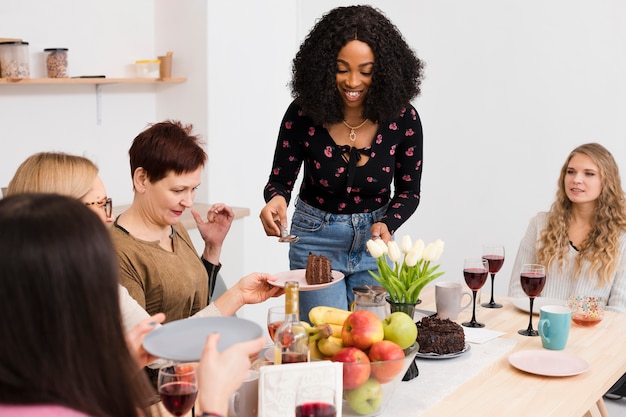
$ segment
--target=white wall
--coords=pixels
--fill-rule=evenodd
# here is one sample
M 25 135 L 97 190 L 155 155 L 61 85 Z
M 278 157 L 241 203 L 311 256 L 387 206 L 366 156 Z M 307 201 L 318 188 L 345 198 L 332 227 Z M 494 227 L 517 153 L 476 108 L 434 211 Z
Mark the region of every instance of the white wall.
M 414 216 L 397 232 L 430 241 L 440 237 L 447 242 L 442 261 L 445 280 L 461 280 L 462 258 L 480 255 L 482 243 L 503 242 L 507 251 L 507 262 L 497 278 L 496 292 L 504 295 L 519 240 L 532 214 L 550 208 L 560 167 L 573 146 L 595 140 L 608 147 L 626 172 L 626 80 L 626 3 L 619 0 L 575 1 L 422 0 L 370 1 L 393 20 L 427 66 L 422 95 L 414 101 L 424 124 L 425 151 L 422 202 Z M 311 0 L 242 0 L 235 2 L 192 0 L 121 1 L 27 0 L 4 5 L 0 18 L 1 36 L 21 37 L 31 42 L 32 63 L 44 47 L 62 46 L 69 47 L 72 75 L 102 73 L 112 76 L 127 76 L 135 59 L 153 57 L 171 49 L 175 52 L 174 75 L 188 77 L 188 83 L 172 86 L 106 86 L 103 90 L 103 125 L 95 124 L 95 97 L 92 86 L 0 86 L 0 119 L 3 125 L 0 146 L 0 184 L 6 184 L 21 161 L 36 150 L 61 150 L 88 155 L 98 163 L 110 194 L 121 203 L 131 202 L 127 157 L 128 144 L 146 124 L 172 116 L 194 124 L 208 140 L 209 164 L 199 201 L 219 201 L 250 208 L 251 216 L 244 221 L 245 242 L 230 243 L 243 248 L 240 270 L 278 272 L 288 268 L 287 247 L 265 237 L 257 217 L 263 205 L 262 190 L 269 173 L 278 126 L 290 99 L 288 88 L 292 57 L 315 20 L 332 7 L 352 2 Z M 264 318 L 261 307 L 247 309 L 244 314 Z
M 108 85 L 102 87 L 102 124 L 96 124 L 96 95 L 94 85 L 77 85 L 67 86 L 1 85 L 0 90 L 0 119 L 2 123 L 2 140 L 0 144 L 0 184 L 6 185 L 21 162 L 32 153 L 40 151 L 66 151 L 90 157 L 99 165 L 103 179 L 115 203 L 129 203 L 132 197 L 127 151 L 131 141 L 139 131 L 155 119 L 155 87 L 150 85 Z M 0 28 L 4 37 L 18 37 L 30 43 L 31 76 L 40 77 L 44 74 L 42 52 L 45 47 L 69 47 L 70 76 L 101 74 L 111 77 L 132 77 L 135 59 L 154 58 L 157 54 L 154 42 L 154 8 L 152 0 L 139 0 L 131 2 L 116 0 L 108 2 L 61 0 L 49 1 L 26 0 L 6 3 L 0 16 Z
M 503 2 L 497 0 L 463 1 L 369 1 L 383 10 L 401 30 L 408 42 L 427 63 L 422 95 L 414 101 L 424 123 L 424 165 L 422 201 L 415 215 L 397 232 L 430 241 L 441 238 L 447 241 L 441 268 L 447 272 L 440 280 L 462 280 L 462 259 L 469 256 L 479 256 L 483 243 L 502 242 L 507 250 L 507 261 L 496 279 L 496 293 L 505 294 L 517 246 L 530 217 L 540 210 L 547 210 L 554 197 L 559 170 L 570 150 L 584 142 L 597 141 L 608 147 L 626 172 L 626 82 L 623 75 L 626 71 L 626 25 L 626 4 L 619 1 L 525 1 Z M 228 108 L 211 107 L 211 134 L 225 149 L 219 154 L 243 156 L 243 146 L 257 146 L 245 161 L 245 170 L 230 166 L 232 159 L 217 162 L 225 172 L 233 172 L 238 180 L 211 182 L 219 199 L 251 208 L 252 216 L 246 220 L 246 270 L 281 271 L 288 268 L 286 247 L 265 237 L 257 217 L 264 204 L 261 191 L 267 178 L 280 119 L 290 99 L 286 93 L 291 60 L 299 44 L 318 17 L 335 6 L 353 4 L 347 1 L 299 1 L 294 19 L 297 39 L 270 40 L 256 31 L 260 25 L 275 31 L 278 25 L 293 23 L 264 18 L 243 21 L 252 27 L 242 39 L 240 25 L 230 26 L 243 18 L 232 6 L 223 6 L 221 18 L 214 29 L 229 39 L 221 54 L 211 49 L 210 58 L 221 62 L 234 51 L 246 55 L 237 64 L 222 67 L 231 81 L 211 89 L 211 101 L 238 99 L 246 110 L 246 118 Z M 254 129 L 252 136 L 236 136 L 237 149 L 222 139 L 232 135 L 233 129 Z M 271 7 L 272 13 L 281 13 L 279 8 Z M 233 89 L 246 94 L 232 94 Z

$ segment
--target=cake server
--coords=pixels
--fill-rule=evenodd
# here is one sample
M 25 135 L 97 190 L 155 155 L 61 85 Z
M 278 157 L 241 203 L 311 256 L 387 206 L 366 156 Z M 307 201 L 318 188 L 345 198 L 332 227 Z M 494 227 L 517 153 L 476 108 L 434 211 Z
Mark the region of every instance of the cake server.
M 288 232 L 286 228 L 282 226 L 281 222 L 277 219 L 275 222 L 279 228 L 281 233 L 281 237 L 279 238 L 279 242 L 282 242 L 295 243 L 299 241 L 299 237 L 294 235 L 288 234 Z

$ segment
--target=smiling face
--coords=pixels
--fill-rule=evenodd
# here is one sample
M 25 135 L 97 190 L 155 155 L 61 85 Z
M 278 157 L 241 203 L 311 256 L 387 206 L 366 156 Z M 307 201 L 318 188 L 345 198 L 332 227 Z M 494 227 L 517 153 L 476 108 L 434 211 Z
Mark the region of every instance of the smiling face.
M 564 186 L 565 192 L 570 201 L 575 204 L 579 204 L 593 202 L 599 197 L 602 190 L 602 181 L 599 168 L 592 160 L 591 158 L 584 154 L 576 153 L 570 160 L 567 166 L 564 178 Z
M 179 175 L 171 171 L 162 179 L 153 183 L 148 181 L 145 182 L 144 194 L 146 198 L 146 202 L 153 222 L 162 225 L 174 225 L 180 222 L 180 219 L 184 211 L 192 206 L 197 189 L 200 183 L 202 168 L 198 168 L 197 170 Z
M 374 55 L 372 50 L 366 43 L 356 40 L 348 42 L 339 52 L 336 60 L 337 64 L 336 84 L 345 106 L 353 109 L 362 110 L 365 96 L 372 82 L 372 76 L 374 64 Z

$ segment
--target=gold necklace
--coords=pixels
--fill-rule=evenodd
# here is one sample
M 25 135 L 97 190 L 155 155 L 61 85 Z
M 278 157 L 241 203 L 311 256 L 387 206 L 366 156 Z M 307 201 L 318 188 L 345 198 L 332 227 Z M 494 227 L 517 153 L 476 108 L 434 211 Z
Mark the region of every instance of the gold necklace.
M 349 138 L 351 142 L 355 142 L 356 140 L 356 130 L 357 130 L 363 126 L 368 120 L 367 117 L 362 123 L 355 127 L 350 125 L 344 120 L 343 119 L 343 124 L 350 129 L 350 131 Z

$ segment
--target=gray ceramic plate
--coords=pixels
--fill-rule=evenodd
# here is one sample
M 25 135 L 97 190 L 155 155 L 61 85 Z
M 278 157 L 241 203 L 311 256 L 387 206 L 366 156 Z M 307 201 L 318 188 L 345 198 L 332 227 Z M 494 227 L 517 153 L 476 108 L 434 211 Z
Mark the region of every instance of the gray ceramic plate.
M 416 355 L 417 358 L 426 359 L 449 359 L 457 357 L 469 351 L 472 347 L 466 342 L 464 349 L 458 352 L 446 354 L 439 354 L 431 352 L 429 353 L 421 353 L 418 351 Z
M 147 352 L 161 358 L 175 361 L 192 362 L 199 360 L 208 335 L 214 333 L 220 333 L 220 338 L 217 349 L 221 352 L 233 344 L 253 339 L 262 336 L 263 330 L 259 325 L 251 321 L 235 317 L 205 317 L 203 318 L 191 318 L 168 323 L 152 331 L 145 337 L 143 345 Z

